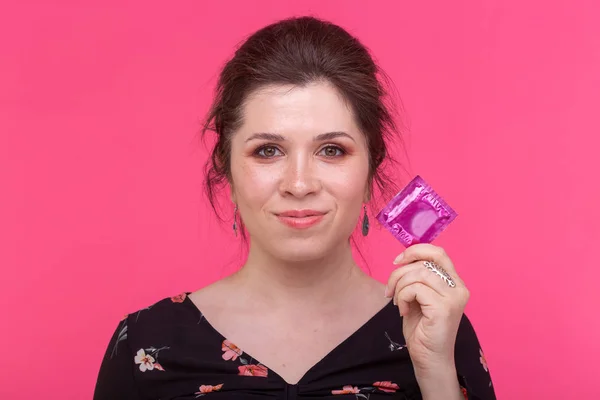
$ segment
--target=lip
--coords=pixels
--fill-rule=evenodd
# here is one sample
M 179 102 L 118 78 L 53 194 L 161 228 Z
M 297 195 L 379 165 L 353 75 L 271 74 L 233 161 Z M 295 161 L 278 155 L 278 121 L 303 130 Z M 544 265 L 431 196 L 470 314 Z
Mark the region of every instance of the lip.
M 276 213 L 277 216 L 285 217 L 300 218 L 316 216 L 323 215 L 326 213 L 309 209 L 304 209 L 302 210 L 288 210 L 280 213 Z
M 283 223 L 288 226 L 297 229 L 305 229 L 314 226 L 322 220 L 326 213 L 314 210 L 290 210 L 275 214 L 277 218 Z

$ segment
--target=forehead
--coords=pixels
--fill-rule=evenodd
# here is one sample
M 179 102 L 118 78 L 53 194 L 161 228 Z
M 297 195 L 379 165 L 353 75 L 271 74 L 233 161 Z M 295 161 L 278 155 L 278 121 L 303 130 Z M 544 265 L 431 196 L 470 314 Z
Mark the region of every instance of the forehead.
M 354 120 L 352 111 L 337 90 L 327 83 L 317 82 L 302 87 L 290 85 L 273 85 L 262 88 L 250 95 L 243 106 L 243 124 L 240 130 L 241 135 L 247 135 L 260 131 L 274 132 L 285 135 L 306 133 L 311 135 L 328 131 L 344 131 L 352 135 L 358 135 L 359 131 Z

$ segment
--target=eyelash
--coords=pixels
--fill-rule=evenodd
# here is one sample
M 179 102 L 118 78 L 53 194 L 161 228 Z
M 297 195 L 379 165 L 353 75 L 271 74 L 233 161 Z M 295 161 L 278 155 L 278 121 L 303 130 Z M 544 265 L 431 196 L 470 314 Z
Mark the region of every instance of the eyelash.
M 271 148 L 276 149 L 276 150 L 281 152 L 277 146 L 273 145 L 263 145 L 255 150 L 253 154 L 258 157 L 260 158 L 269 159 L 274 157 L 276 156 L 267 156 L 259 154 L 263 151 L 263 150 Z M 347 154 L 347 153 L 342 147 L 335 145 L 326 145 L 319 151 L 321 152 L 327 149 L 332 148 L 340 152 L 341 154 L 333 156 L 325 156 L 328 158 L 342 157 L 343 156 Z

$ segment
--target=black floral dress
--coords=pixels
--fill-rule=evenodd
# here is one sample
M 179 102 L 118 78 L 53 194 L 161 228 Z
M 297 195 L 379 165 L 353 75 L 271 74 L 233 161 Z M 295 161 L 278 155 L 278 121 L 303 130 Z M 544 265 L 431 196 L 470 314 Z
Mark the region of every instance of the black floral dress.
M 126 316 L 119 324 L 110 342 L 101 365 L 93 400 L 192 399 L 203 397 L 207 400 L 232 399 L 338 399 L 422 399 L 402 333 L 402 322 L 397 308 L 390 303 L 309 370 L 297 384 L 288 384 L 277 374 L 225 338 L 209 324 L 187 294 L 183 293 Z M 465 399 L 491 400 L 496 398 L 486 362 L 474 330 L 468 319 L 464 315 L 459 328 L 456 346 L 456 368 Z

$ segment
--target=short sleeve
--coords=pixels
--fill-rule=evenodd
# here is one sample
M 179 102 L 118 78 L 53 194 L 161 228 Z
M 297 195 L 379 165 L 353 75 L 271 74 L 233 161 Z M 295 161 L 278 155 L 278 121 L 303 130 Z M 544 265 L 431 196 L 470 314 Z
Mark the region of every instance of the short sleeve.
M 486 360 L 481 346 L 473 326 L 467 316 L 464 314 L 460 323 L 457 335 L 455 353 L 455 360 L 459 381 L 466 399 L 471 400 L 495 400 L 496 396 Z
M 129 346 L 128 337 L 128 323 L 126 317 L 118 326 L 111 339 L 102 361 L 95 388 L 93 400 L 137 400 L 141 399 L 137 389 L 133 374 L 134 362 L 134 356 Z

